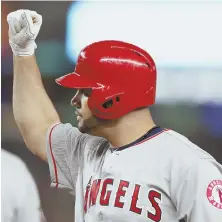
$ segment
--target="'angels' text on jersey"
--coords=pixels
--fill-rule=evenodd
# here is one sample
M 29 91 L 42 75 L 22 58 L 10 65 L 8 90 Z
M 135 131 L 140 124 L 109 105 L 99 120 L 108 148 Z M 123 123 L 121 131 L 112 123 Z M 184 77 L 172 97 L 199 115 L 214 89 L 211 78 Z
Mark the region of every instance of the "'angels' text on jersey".
M 129 200 L 123 199 L 127 192 L 131 192 L 127 189 L 131 182 L 124 180 L 120 180 L 117 191 L 115 193 L 113 190 L 114 179 L 110 178 L 106 178 L 105 180 L 98 179 L 93 181 L 91 177 L 85 191 L 84 208 L 84 212 L 86 213 L 88 209 L 92 206 L 96 204 L 100 204 L 102 206 L 110 206 L 110 196 L 113 195 L 115 200 L 113 207 L 124 208 L 124 203 Z M 161 193 L 155 190 L 150 190 L 147 194 L 147 200 L 153 206 L 152 212 L 147 210 L 146 211 L 147 218 L 157 222 L 161 220 L 161 209 L 158 203 L 161 199 Z M 139 184 L 135 184 L 133 191 L 129 196 L 131 196 L 130 203 L 130 207 L 128 210 L 137 214 L 141 216 L 141 213 L 144 208 L 139 206 L 139 199 L 140 191 L 144 188 Z M 99 195 L 99 199 L 97 198 Z

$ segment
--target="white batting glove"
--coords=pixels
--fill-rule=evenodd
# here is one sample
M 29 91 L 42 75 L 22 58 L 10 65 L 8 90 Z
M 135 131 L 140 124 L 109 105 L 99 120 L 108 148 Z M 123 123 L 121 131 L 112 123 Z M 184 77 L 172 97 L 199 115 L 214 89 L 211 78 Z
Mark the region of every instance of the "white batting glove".
M 40 30 L 40 28 L 42 24 L 42 16 L 38 14 L 34 11 L 26 10 L 18 10 L 8 14 L 7 19 L 9 26 L 9 43 L 14 54 L 18 56 L 26 56 L 33 55 L 35 50 L 37 47 L 35 40 Z

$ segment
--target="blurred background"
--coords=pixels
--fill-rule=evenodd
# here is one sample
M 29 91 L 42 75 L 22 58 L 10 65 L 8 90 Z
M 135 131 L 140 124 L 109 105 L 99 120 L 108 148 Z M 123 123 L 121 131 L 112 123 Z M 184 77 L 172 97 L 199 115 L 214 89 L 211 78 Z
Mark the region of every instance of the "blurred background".
M 46 90 L 56 107 L 63 121 L 76 125 L 73 107 L 69 106 L 71 98 L 75 92 L 69 89 L 64 89 L 54 83 L 55 78 L 73 71 L 77 56 L 81 48 L 95 41 L 107 39 L 123 40 L 137 45 L 147 50 L 153 57 L 156 62 L 158 73 L 157 96 L 157 104 L 150 108 L 157 124 L 163 127 L 172 129 L 181 133 L 215 157 L 222 164 L 222 46 L 221 42 L 222 36 L 221 22 L 222 18 L 222 1 L 195 2 L 185 1 L 181 2 L 173 1 L 120 1 L 95 1 L 85 2 L 54 1 L 47 2 L 11 1 L 9 2 L 1 2 L 2 20 L 1 69 L 2 129 L 2 147 L 20 156 L 27 164 L 38 186 L 44 211 L 47 221 L 51 222 L 64 221 L 73 221 L 73 201 L 68 192 L 49 188 L 50 182 L 48 166 L 28 151 L 15 124 L 12 112 L 12 82 L 13 76 L 12 53 L 8 43 L 8 28 L 6 18 L 8 13 L 22 8 L 36 11 L 43 16 L 43 25 L 36 42 L 38 46 L 36 54 Z

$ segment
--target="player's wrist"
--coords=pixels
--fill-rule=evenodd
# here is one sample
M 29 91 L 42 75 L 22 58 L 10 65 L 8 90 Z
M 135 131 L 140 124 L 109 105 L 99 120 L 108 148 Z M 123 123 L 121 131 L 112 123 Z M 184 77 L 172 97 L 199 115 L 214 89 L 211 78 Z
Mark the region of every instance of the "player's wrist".
M 35 51 L 36 47 L 37 49 L 37 44 L 36 46 L 35 42 L 32 43 L 24 47 L 21 47 L 11 41 L 9 41 L 9 43 L 11 47 L 12 51 L 15 56 L 29 56 L 34 55 Z

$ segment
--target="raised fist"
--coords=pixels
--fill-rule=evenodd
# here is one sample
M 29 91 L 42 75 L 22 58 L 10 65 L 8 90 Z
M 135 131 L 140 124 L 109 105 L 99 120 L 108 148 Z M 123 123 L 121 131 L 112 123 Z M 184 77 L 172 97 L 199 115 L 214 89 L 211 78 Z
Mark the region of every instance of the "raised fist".
M 9 25 L 9 43 L 11 47 L 14 54 L 18 56 L 26 56 L 33 55 L 35 50 L 37 47 L 35 40 L 39 32 L 40 28 L 42 24 L 42 16 L 38 14 L 34 11 L 26 10 L 18 10 L 8 14 L 7 19 L 7 21 Z

